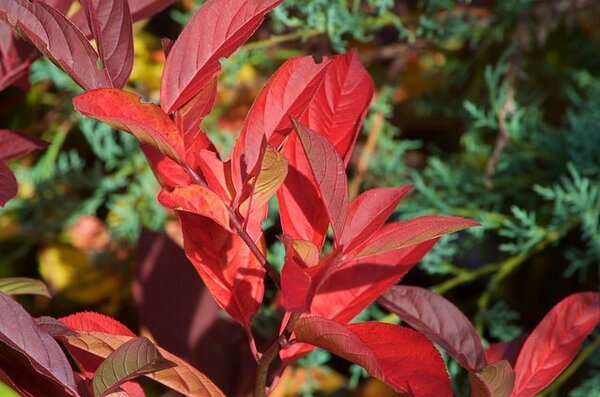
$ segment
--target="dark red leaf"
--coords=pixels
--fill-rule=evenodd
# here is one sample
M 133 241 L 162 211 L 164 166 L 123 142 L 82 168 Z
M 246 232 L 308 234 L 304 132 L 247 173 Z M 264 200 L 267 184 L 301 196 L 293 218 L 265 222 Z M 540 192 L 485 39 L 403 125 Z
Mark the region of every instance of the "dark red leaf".
M 381 227 L 393 212 L 399 203 L 412 187 L 410 186 L 396 188 L 377 188 L 366 191 L 353 200 L 349 207 L 348 216 L 341 236 L 339 240 L 340 245 L 344 246 L 346 250 L 351 250 L 357 244 L 370 237 Z
M 103 87 L 110 87 L 112 84 L 106 70 L 101 70 L 97 67 L 98 55 L 89 43 L 85 36 L 63 15 L 51 7 L 40 1 L 16 0 L 0 0 L 0 18 L 6 21 L 20 34 L 32 42 L 38 50 L 47 56 L 68 74 L 81 86 L 87 90 Z
M 240 237 L 229 232 L 209 218 L 183 212 L 179 212 L 184 239 L 184 247 L 186 254 L 213 295 L 219 306 L 229 313 L 236 320 L 246 327 L 250 327 L 250 318 L 258 310 L 264 294 L 264 280 L 265 270 Z
M 55 338 L 61 336 L 69 335 L 73 336 L 78 334 L 77 333 L 58 320 L 52 317 L 46 316 L 42 316 L 34 319 L 39 328 Z
M 0 129 L 0 161 L 5 161 L 26 155 L 37 149 L 44 149 L 48 144 L 47 142 L 21 134 L 15 132 L 10 130 Z
M 4 163 L 0 162 L 0 207 L 5 206 L 6 202 L 15 197 L 18 191 L 18 187 L 16 179 L 10 168 Z
M 158 148 L 163 153 L 178 163 L 182 163 L 185 156 L 183 140 L 181 134 L 170 117 L 157 106 L 151 103 L 141 103 L 138 95 L 117 89 L 100 89 L 87 92 L 74 98 L 73 102 L 77 110 L 86 116 L 99 120 L 113 127 L 130 133 L 143 142 Z
M 92 32 L 104 67 L 114 87 L 119 88 L 124 87 L 128 80 L 133 66 L 133 45 L 132 20 L 127 0 L 81 0 L 81 4 L 87 16 L 87 20 Z
M 299 120 L 302 124 L 324 136 L 332 143 L 346 164 L 348 163 L 356 139 L 372 98 L 374 87 L 372 79 L 361 63 L 357 51 L 353 51 L 333 57 L 323 82 L 311 100 L 310 104 Z
M 469 372 L 469 378 L 472 388 L 472 397 L 510 397 L 513 388 L 515 375 L 511 365 L 505 360 L 503 360 L 490 365 L 478 371 Z
M 193 16 L 173 45 L 166 63 L 161 82 L 161 107 L 168 113 L 175 111 L 191 99 L 210 82 L 221 69 L 220 59 L 229 56 L 250 37 L 263 21 L 266 13 L 279 4 L 283 0 L 208 0 Z
M 427 338 L 407 328 L 390 324 L 374 322 L 343 325 L 320 317 L 305 317 L 297 321 L 294 330 L 297 340 L 326 349 L 339 356 L 364 367 L 369 374 L 387 383 L 399 392 L 408 393 L 415 397 L 452 396 L 452 390 L 444 362 L 439 353 Z
M 129 7 L 131 11 L 133 22 L 148 18 L 162 11 L 175 2 L 172 0 L 129 0 Z
M 398 285 L 391 288 L 378 299 L 379 303 L 392 312 L 398 315 L 402 320 L 440 346 L 464 368 L 471 371 L 480 371 L 487 365 L 483 347 L 479 336 L 468 318 L 455 306 L 443 297 L 424 288 Z
M 253 104 L 247 116 L 239 137 L 235 144 L 232 154 L 232 176 L 236 189 L 239 193 L 250 175 L 254 177 L 261 161 L 261 155 L 264 150 L 265 142 L 277 149 L 292 130 L 290 117 L 300 117 L 318 88 L 322 84 L 325 73 L 331 62 L 327 59 L 317 65 L 311 57 L 298 57 L 286 61 L 269 80 Z
M 449 216 L 423 216 L 404 221 L 387 224 L 382 227 L 370 238 L 359 246 L 357 257 L 362 257 L 369 256 L 404 247 L 419 243 L 470 227 L 479 226 L 478 222 L 465 218 Z
M 516 376 L 512 397 L 529 397 L 548 386 L 568 365 L 574 358 L 585 339 L 594 329 L 600 320 L 600 293 L 594 292 L 572 294 L 564 299 L 551 309 L 526 340 L 520 352 L 514 368 Z
M 23 390 L 35 390 L 39 388 L 46 391 L 52 390 L 59 395 L 77 395 L 73 372 L 66 357 L 58 345 L 50 335 L 40 329 L 23 307 L 4 294 L 0 292 L 0 315 L 3 320 L 0 323 L 0 366 L 6 375 Z
M 335 236 L 339 241 L 348 213 L 348 193 L 347 178 L 343 162 L 333 145 L 323 136 L 305 127 L 298 122 L 294 121 L 294 127 L 306 154 L 315 181 L 329 216 Z
M 32 61 L 37 57 L 38 53 L 36 49 L 31 45 L 17 36 L 6 22 L 0 20 L 0 91 L 12 85 L 18 86 L 22 86 L 25 81 L 28 85 L 28 78 L 27 71 Z

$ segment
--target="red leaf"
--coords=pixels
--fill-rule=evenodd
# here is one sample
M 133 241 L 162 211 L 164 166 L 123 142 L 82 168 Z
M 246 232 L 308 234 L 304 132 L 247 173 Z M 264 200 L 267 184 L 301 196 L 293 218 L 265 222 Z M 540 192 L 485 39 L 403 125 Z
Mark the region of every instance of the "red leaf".
M 74 98 L 73 102 L 77 110 L 86 116 L 94 118 L 114 127 L 130 133 L 142 141 L 160 149 L 160 151 L 177 162 L 182 164 L 185 152 L 181 134 L 172 120 L 157 106 L 151 103 L 141 103 L 139 95 L 116 89 L 99 89 L 85 93 Z
M 129 0 L 129 8 L 130 8 L 133 21 L 137 21 L 148 18 L 162 11 L 172 4 L 175 0 Z
M 361 63 L 357 51 L 353 51 L 333 57 L 322 84 L 312 99 L 308 107 L 299 120 L 302 124 L 326 137 L 330 141 L 347 164 L 353 147 L 372 98 L 374 87 L 372 79 Z
M 415 245 L 364 258 L 348 260 L 338 265 L 337 269 L 325 280 L 316 292 L 311 307 L 311 313 L 316 314 L 342 322 L 346 322 L 351 320 L 370 304 L 376 300 L 382 293 L 395 284 L 417 263 L 426 255 L 437 241 L 435 239 Z
M 594 329 L 600 320 L 600 293 L 591 292 L 573 294 L 559 302 L 542 320 L 527 339 L 520 352 L 514 369 L 516 374 L 515 385 L 512 395 L 514 397 L 530 397 L 547 386 L 565 369 L 575 356 L 585 339 Z
M 318 250 L 312 243 L 305 241 L 295 241 L 284 235 L 284 244 L 286 252 L 286 256 L 281 275 L 281 305 L 288 311 L 308 312 L 314 293 L 314 288 L 313 279 L 307 270 L 308 266 L 304 259 L 318 261 Z M 295 248 L 304 249 L 303 255 L 297 252 Z
M 44 149 L 48 144 L 47 142 L 14 132 L 10 130 L 0 129 L 0 161 L 4 161 L 9 160 L 26 155 L 37 149 Z
M 489 365 L 478 371 L 469 373 L 469 378 L 472 388 L 472 397 L 510 397 L 513 388 L 515 375 L 511 366 L 505 359 L 496 363 Z
M 479 225 L 478 222 L 465 218 L 449 216 L 435 216 L 423 216 L 404 221 L 387 224 L 382 227 L 367 241 L 361 244 L 357 257 L 361 257 L 373 255 L 419 243 L 470 227 Z
M 37 57 L 38 53 L 36 49 L 28 43 L 18 37 L 7 23 L 0 21 L 0 91 L 12 85 L 19 86 L 24 82 L 28 84 L 28 78 L 27 71 L 32 61 Z
M 347 251 L 355 247 L 356 245 L 372 236 L 385 222 L 393 212 L 401 200 L 410 190 L 411 186 L 397 188 L 377 188 L 369 190 L 361 194 L 350 204 L 347 219 L 341 236 L 339 240 L 340 245 L 344 246 Z
M 330 60 L 325 60 L 317 65 L 311 57 L 298 57 L 286 61 L 269 80 L 254 102 L 246 118 L 240 135 L 234 146 L 232 154 L 232 175 L 236 189 L 239 193 L 248 177 L 255 174 L 260 163 L 265 141 L 274 148 L 278 148 L 292 129 L 290 117 L 300 117 L 323 80 L 325 72 L 329 66 Z
M 74 375 L 68 360 L 57 343 L 50 335 L 40 329 L 28 313 L 20 305 L 5 294 L 0 293 L 0 315 L 3 320 L 0 323 L 0 366 L 5 375 L 27 395 L 32 392 L 36 395 L 43 395 L 48 394 L 60 396 L 67 395 L 77 395 Z M 45 394 L 39 394 L 40 389 Z
M 4 163 L 0 162 L 0 207 L 5 206 L 6 202 L 15 197 L 18 191 L 18 187 L 16 179 L 10 168 Z
M 457 307 L 440 295 L 423 288 L 399 285 L 391 288 L 378 299 L 379 303 L 392 312 L 398 315 L 402 320 L 440 346 L 464 368 L 473 371 L 480 371 L 487 365 L 483 347 L 479 336 L 470 321 Z
M 39 51 L 47 56 L 75 80 L 81 86 L 87 90 L 102 87 L 110 87 L 112 84 L 105 70 L 100 70 L 97 66 L 98 55 L 89 43 L 85 36 L 63 15 L 51 7 L 40 1 L 33 2 L 26 0 L 0 0 L 0 18 L 6 21 L 18 32 L 33 43 Z
M 167 59 L 161 82 L 161 107 L 168 113 L 175 111 L 195 96 L 221 70 L 220 59 L 229 56 L 250 37 L 262 22 L 266 13 L 279 4 L 283 0 L 208 0 L 196 13 L 191 19 L 175 42 Z
M 73 330 L 78 331 L 84 331 L 88 332 L 95 331 L 108 333 L 116 335 L 130 336 L 132 337 L 136 336 L 133 332 L 124 325 L 111 317 L 99 313 L 91 312 L 81 312 L 61 318 L 58 320 Z
M 348 193 L 347 178 L 342 160 L 336 150 L 328 140 L 323 136 L 305 127 L 296 121 L 293 124 L 308 159 L 313 176 L 328 213 L 333 229 L 335 237 L 339 240 L 345 223 L 348 212 Z
M 374 322 L 344 325 L 319 317 L 306 317 L 297 321 L 294 330 L 298 341 L 324 348 L 339 356 L 364 367 L 369 374 L 387 383 L 399 392 L 409 393 L 415 397 L 452 396 L 452 390 L 444 363 L 439 353 L 427 338 L 407 328 L 389 324 Z
M 164 207 L 188 212 L 204 216 L 209 218 L 221 225 L 224 229 L 229 231 L 229 213 L 226 206 L 216 193 L 210 189 L 199 185 L 177 186 L 172 192 L 163 189 L 158 196 L 158 200 Z
M 217 79 L 215 78 L 202 89 L 198 92 L 194 98 L 175 113 L 175 122 L 180 131 L 182 131 L 186 149 L 199 140 L 204 141 L 203 148 L 209 148 L 210 142 L 204 133 L 200 129 L 200 125 L 203 119 L 212 109 L 216 100 L 217 88 Z
M 186 254 L 213 295 L 219 306 L 229 313 L 232 317 L 246 327 L 250 327 L 250 318 L 258 310 L 264 294 L 264 280 L 265 270 L 240 237 L 229 232 L 209 218 L 183 212 L 179 212 L 184 239 L 184 247 Z
M 127 0 L 81 0 L 81 4 L 86 13 L 87 20 L 97 44 L 98 51 L 105 69 L 114 87 L 119 88 L 124 87 L 128 80 L 133 66 L 133 45 L 132 20 Z

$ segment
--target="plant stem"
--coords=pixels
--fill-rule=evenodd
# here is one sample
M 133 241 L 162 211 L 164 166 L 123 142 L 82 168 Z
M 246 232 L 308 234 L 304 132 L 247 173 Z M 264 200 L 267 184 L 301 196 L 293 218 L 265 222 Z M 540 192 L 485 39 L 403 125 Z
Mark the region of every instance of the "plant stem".
M 293 312 L 290 317 L 283 332 L 277 339 L 265 352 L 258 361 L 258 366 L 253 397 L 264 397 L 268 378 L 269 369 L 272 362 L 277 356 L 281 348 L 281 346 L 287 342 L 293 331 L 294 324 L 300 316 L 301 313 Z
M 268 261 L 265 256 L 245 229 L 238 215 L 231 207 L 226 205 L 230 218 L 231 222 L 236 231 L 262 266 L 264 267 L 267 273 L 279 289 L 281 285 L 279 273 L 277 271 Z M 202 176 L 195 172 L 192 168 L 185 164 L 182 164 L 194 181 L 194 182 L 204 187 L 209 187 Z

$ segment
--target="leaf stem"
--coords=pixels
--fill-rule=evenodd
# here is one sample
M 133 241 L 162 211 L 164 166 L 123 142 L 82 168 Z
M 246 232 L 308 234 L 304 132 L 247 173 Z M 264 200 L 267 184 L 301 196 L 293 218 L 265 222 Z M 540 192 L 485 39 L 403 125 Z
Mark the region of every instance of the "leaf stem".
M 288 342 L 288 340 L 292 334 L 294 325 L 300 316 L 299 312 L 293 312 L 289 318 L 285 328 L 281 335 L 275 341 L 265 352 L 258 361 L 258 366 L 253 397 L 264 397 L 268 378 L 269 369 L 272 362 L 277 356 L 283 345 Z

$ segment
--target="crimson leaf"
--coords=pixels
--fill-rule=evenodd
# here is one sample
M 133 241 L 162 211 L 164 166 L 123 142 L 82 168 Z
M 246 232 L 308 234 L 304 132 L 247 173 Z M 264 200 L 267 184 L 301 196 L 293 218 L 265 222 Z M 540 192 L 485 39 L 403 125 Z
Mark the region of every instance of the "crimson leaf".
M 527 397 L 533 395 L 547 386 L 564 370 L 574 357 L 585 339 L 596 326 L 600 320 L 600 293 L 591 292 L 573 294 L 564 299 L 551 309 L 526 340 L 520 352 L 515 365 L 515 384 L 512 397 Z
M 266 13 L 279 4 L 283 0 L 208 0 L 193 16 L 173 45 L 166 62 L 161 82 L 161 107 L 168 113 L 175 111 L 191 99 L 212 80 L 220 70 L 220 59 L 229 56 L 250 37 L 263 21 Z
M 298 320 L 293 328 L 298 341 L 324 348 L 339 356 L 364 367 L 369 374 L 387 383 L 399 392 L 408 393 L 415 397 L 452 396 L 452 390 L 444 362 L 439 353 L 427 338 L 407 328 L 390 324 L 374 322 L 343 325 L 321 317 L 306 317 Z

